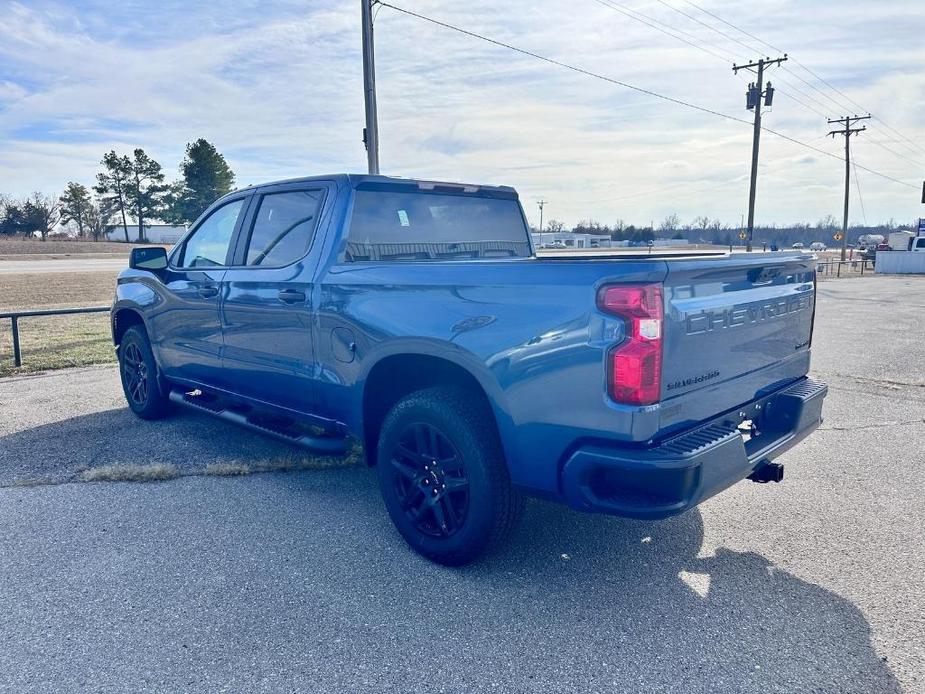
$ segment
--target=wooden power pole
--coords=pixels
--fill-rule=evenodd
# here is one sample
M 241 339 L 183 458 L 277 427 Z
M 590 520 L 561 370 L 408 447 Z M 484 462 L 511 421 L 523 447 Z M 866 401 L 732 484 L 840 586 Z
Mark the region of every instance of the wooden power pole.
M 754 214 L 756 194 L 757 172 L 761 126 L 761 118 L 762 98 L 765 106 L 772 106 L 774 90 L 769 82 L 765 87 L 764 80 L 764 71 L 766 67 L 778 65 L 787 60 L 787 53 L 783 57 L 775 59 L 763 58 L 745 65 L 733 65 L 734 74 L 743 69 L 757 72 L 757 82 L 750 84 L 747 91 L 746 108 L 754 111 L 753 143 L 752 149 L 746 251 L 751 253 L 753 244 L 754 228 Z
M 362 42 L 365 113 L 364 143 L 367 151 L 368 165 L 369 174 L 379 174 L 378 125 L 376 95 L 372 6 L 377 0 L 361 0 Z
M 866 130 L 866 126 L 855 128 L 851 127 L 855 122 L 872 118 L 869 114 L 865 116 L 854 116 L 828 120 L 829 125 L 837 123 L 844 126 L 837 130 L 830 131 L 829 135 L 833 137 L 839 134 L 845 136 L 845 182 L 843 222 L 841 244 L 841 260 L 845 262 L 847 255 L 847 250 L 850 178 L 850 138 L 852 134 L 856 134 Z

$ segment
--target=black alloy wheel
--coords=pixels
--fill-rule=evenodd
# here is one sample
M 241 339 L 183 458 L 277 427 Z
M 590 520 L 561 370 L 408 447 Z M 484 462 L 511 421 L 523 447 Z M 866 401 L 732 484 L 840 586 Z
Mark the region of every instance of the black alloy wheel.
M 122 366 L 123 382 L 125 386 L 125 393 L 132 403 L 143 408 L 148 399 L 149 379 L 147 367 L 138 344 L 130 343 L 125 346 L 122 356 Z
M 434 425 L 422 422 L 414 422 L 404 429 L 392 451 L 388 461 L 393 469 L 395 490 L 403 511 L 418 531 L 429 536 L 439 538 L 453 536 L 465 523 L 469 505 L 469 480 L 462 458 L 451 441 Z
M 376 458 L 377 474 L 384 503 L 394 525 L 410 547 L 428 559 L 449 566 L 464 565 L 500 546 L 511 532 L 523 507 L 523 496 L 513 487 L 489 404 L 475 389 L 451 386 L 435 386 L 410 393 L 396 402 L 384 419 L 379 430 Z
M 134 325 L 127 329 L 119 343 L 118 352 L 121 382 L 127 403 L 133 413 L 143 419 L 158 419 L 165 416 L 170 410 L 169 398 L 158 378 L 158 368 L 146 332 L 142 326 Z

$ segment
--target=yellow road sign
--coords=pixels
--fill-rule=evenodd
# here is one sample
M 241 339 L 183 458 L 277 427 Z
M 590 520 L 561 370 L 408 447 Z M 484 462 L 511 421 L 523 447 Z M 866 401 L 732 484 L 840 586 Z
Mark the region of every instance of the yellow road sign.
M 839 241 L 843 238 L 843 234 L 838 232 L 833 235 L 833 239 L 837 241 Z
M 738 236 L 741 240 L 745 240 L 747 237 L 747 235 L 745 231 L 744 230 L 739 232 Z

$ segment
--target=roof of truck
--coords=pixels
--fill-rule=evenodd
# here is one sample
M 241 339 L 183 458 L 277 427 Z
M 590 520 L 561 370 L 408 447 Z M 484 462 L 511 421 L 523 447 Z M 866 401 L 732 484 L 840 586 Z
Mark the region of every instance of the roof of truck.
M 514 187 L 506 186 L 437 181 L 423 179 L 365 174 L 347 173 L 338 173 L 294 178 L 261 183 L 250 186 L 247 188 L 258 188 L 287 183 L 296 183 L 318 181 L 340 181 L 354 188 L 367 188 L 416 186 L 424 190 L 445 189 L 460 189 L 464 192 L 493 192 L 517 196 Z

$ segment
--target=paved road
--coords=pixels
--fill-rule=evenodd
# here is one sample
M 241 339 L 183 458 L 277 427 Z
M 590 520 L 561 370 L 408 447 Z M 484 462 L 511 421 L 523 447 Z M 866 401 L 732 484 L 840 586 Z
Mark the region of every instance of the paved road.
M 0 260 L 0 274 L 21 274 L 44 273 L 77 272 L 110 271 L 117 271 L 127 267 L 128 261 L 127 256 L 116 258 L 80 258 L 80 257 L 61 259 L 33 260 Z
M 827 283 L 821 290 L 814 347 L 816 373 L 832 384 L 823 430 L 786 456 L 787 480 L 781 485 L 740 484 L 689 514 L 656 524 L 584 515 L 548 503 L 532 502 L 508 551 L 464 570 L 450 570 L 430 564 L 408 551 L 384 515 L 372 475 L 362 467 L 226 478 L 195 475 L 155 484 L 77 483 L 0 488 L 0 691 L 639 692 L 925 692 L 925 421 L 925 343 L 922 339 L 923 281 L 873 277 Z M 297 452 L 192 413 L 154 424 L 133 420 L 121 406 L 115 370 L 102 367 L 0 381 L 0 485 L 27 478 L 66 481 L 82 466 L 119 462 L 173 462 L 192 473 L 215 461 L 271 460 Z M 859 379 L 857 358 L 844 357 L 848 349 L 884 356 Z

